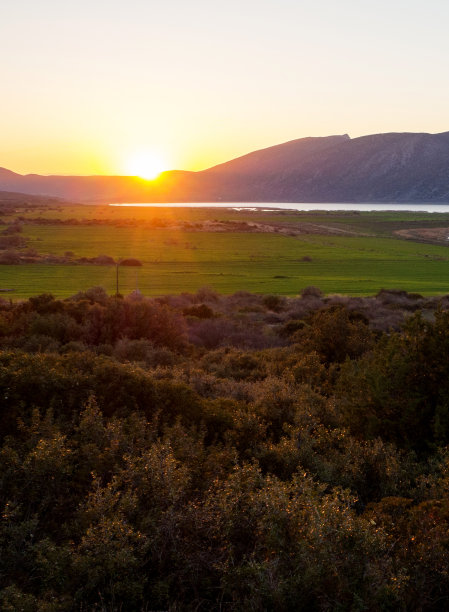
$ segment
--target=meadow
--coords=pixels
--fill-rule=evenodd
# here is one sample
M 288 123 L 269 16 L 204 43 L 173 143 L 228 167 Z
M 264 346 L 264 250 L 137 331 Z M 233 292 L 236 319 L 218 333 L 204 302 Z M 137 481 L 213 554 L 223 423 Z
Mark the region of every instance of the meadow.
M 143 263 L 140 268 L 119 268 L 119 291 L 126 295 L 137 287 L 145 295 L 192 292 L 206 285 L 221 293 L 228 294 L 241 290 L 267 294 L 297 295 L 305 286 L 316 285 L 326 294 L 373 295 L 383 288 L 402 289 L 427 295 L 447 293 L 449 285 L 449 254 L 447 246 L 399 239 L 393 232 L 404 228 L 449 226 L 449 215 L 401 212 L 363 213 L 308 213 L 235 211 L 231 209 L 157 208 L 90 206 L 51 206 L 38 209 L 17 209 L 2 218 L 7 224 L 20 219 L 22 236 L 27 239 L 27 247 L 43 255 L 63 255 L 69 252 L 76 258 L 108 255 L 116 259 L 135 257 Z M 4 296 L 20 299 L 48 291 L 58 297 L 66 297 L 92 286 L 102 285 L 110 294 L 116 291 L 116 266 L 35 263 L 0 266 L 0 289 L 10 289 Z M 243 231 L 212 232 L 197 227 L 208 220 L 228 222 L 274 224 L 273 233 L 250 233 Z M 278 230 L 288 228 L 297 233 L 302 224 L 313 224 L 315 233 L 287 235 Z M 45 224 L 36 224 L 35 218 L 46 219 Z

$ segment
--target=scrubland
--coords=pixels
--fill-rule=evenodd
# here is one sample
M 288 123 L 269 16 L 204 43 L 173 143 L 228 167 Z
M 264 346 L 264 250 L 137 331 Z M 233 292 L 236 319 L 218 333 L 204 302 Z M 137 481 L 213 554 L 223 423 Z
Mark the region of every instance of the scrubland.
M 317 287 L 308 287 L 296 298 L 238 292 L 225 297 L 206 287 L 199 291 L 150 299 L 137 294 L 117 299 L 98 286 L 60 301 L 45 293 L 22 302 L 0 301 L 0 494 L 2 509 L 0 528 L 0 601 L 2 610 L 131 610 L 442 610 L 449 594 L 447 571 L 449 541 L 448 462 L 449 422 L 449 297 L 426 297 L 401 291 L 382 291 L 374 298 L 325 297 Z
M 0 609 L 8 611 L 117 611 L 414 610 L 437 611 L 448 608 L 449 497 L 449 298 L 446 281 L 447 247 L 440 241 L 416 241 L 420 228 L 445 228 L 449 217 L 399 213 L 330 215 L 195 209 L 149 211 L 9 202 L 0 210 L 0 290 L 11 289 L 0 298 Z M 413 241 L 397 237 L 397 229 L 412 229 Z M 126 258 L 135 258 L 142 266 L 117 266 Z M 115 296 L 117 268 L 119 273 L 119 294 Z

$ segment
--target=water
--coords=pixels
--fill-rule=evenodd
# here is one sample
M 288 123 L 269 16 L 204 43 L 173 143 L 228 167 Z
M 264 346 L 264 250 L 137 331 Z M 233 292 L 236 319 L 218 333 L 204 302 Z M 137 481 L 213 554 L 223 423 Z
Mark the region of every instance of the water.
M 358 211 L 362 212 L 379 211 L 377 212 L 386 211 L 442 213 L 449 213 L 449 204 L 415 203 L 330 203 L 239 203 L 208 202 L 204 203 L 124 203 L 110 204 L 110 206 L 131 207 L 178 207 L 201 208 L 226 208 L 235 210 L 252 211 L 273 211 L 280 210 L 303 211 Z

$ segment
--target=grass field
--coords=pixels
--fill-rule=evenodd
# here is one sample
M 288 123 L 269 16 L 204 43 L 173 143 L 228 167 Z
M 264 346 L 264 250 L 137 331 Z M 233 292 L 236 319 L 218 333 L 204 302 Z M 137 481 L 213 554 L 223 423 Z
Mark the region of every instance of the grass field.
M 24 222 L 23 236 L 29 239 L 28 247 L 36 249 L 39 253 L 61 255 L 70 250 L 77 257 L 91 257 L 104 254 L 117 258 L 136 257 L 144 263 L 141 268 L 119 268 L 120 293 L 127 294 L 137 286 L 146 296 L 195 291 L 204 285 L 224 293 L 231 293 L 239 290 L 294 295 L 307 285 L 316 285 L 326 293 L 361 295 L 374 294 L 382 288 L 397 288 L 429 295 L 449 292 L 449 249 L 445 246 L 398 240 L 391 232 L 399 228 L 449 225 L 449 214 L 430 215 L 423 213 L 281 213 L 239 212 L 223 209 L 159 209 L 73 206 L 22 214 L 23 218 L 41 216 L 64 219 L 115 219 L 118 225 L 35 225 Z M 4 295 L 16 299 L 49 291 L 58 297 L 65 297 L 92 286 L 102 285 L 111 293 L 115 291 L 115 267 L 86 265 L 30 265 L 0 266 L 0 288 L 14 289 Z M 145 223 L 154 219 L 172 221 L 180 220 L 198 222 L 206 219 L 260 221 L 266 223 L 297 224 L 303 222 L 360 232 L 361 236 L 338 236 L 326 234 L 311 234 L 292 237 L 277 234 L 189 231 L 155 228 Z M 119 225 L 130 218 L 134 225 Z

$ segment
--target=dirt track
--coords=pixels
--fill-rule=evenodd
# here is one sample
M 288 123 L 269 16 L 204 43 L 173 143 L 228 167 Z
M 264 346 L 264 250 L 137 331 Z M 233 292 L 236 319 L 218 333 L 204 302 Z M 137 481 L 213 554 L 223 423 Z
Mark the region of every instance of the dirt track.
M 441 227 L 439 228 L 417 228 L 396 230 L 394 234 L 405 239 L 423 241 L 441 244 L 449 245 L 449 227 Z

